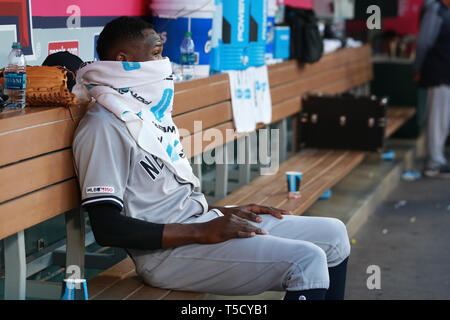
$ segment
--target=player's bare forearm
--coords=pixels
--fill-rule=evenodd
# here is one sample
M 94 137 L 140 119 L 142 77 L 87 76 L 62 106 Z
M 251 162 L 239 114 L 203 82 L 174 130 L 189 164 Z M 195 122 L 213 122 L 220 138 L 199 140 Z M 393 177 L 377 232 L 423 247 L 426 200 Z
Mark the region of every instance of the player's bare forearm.
M 199 243 L 201 240 L 201 231 L 198 224 L 184 224 L 174 223 L 172 224 L 166 224 L 164 227 L 162 241 L 162 248 L 168 248 L 180 246 L 195 243 Z

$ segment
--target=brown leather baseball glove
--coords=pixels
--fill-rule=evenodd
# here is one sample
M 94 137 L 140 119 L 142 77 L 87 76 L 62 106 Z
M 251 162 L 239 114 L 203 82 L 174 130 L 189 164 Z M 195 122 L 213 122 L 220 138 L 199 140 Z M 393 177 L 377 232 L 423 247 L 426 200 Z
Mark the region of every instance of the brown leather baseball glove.
M 26 71 L 26 106 L 72 106 L 76 104 L 76 96 L 70 92 L 67 86 L 67 73 L 72 73 L 71 71 L 61 66 L 27 66 Z M 4 69 L 0 69 L 0 82 L 4 87 Z

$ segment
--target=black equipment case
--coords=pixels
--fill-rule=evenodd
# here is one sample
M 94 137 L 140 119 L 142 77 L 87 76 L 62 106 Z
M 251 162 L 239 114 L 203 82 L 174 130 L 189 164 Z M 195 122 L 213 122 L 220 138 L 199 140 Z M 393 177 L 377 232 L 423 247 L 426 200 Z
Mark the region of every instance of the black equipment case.
M 302 147 L 357 150 L 366 151 L 379 151 L 383 148 L 386 124 L 386 120 L 387 98 L 380 98 L 373 96 L 362 96 L 356 97 L 350 94 L 336 95 L 309 95 L 302 99 L 302 110 L 300 113 L 300 122 L 299 139 Z

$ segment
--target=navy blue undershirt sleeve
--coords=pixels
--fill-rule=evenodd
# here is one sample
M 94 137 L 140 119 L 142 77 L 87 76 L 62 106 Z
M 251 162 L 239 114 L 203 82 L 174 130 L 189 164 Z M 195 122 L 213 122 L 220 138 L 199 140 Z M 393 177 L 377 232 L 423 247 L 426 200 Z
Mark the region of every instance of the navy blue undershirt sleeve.
M 87 209 L 93 233 L 96 241 L 99 245 L 104 246 L 116 247 L 126 249 L 149 250 L 162 249 L 162 241 L 164 224 L 157 224 L 125 216 L 120 213 L 121 211 L 118 206 L 112 203 L 99 203 L 87 206 L 83 206 Z

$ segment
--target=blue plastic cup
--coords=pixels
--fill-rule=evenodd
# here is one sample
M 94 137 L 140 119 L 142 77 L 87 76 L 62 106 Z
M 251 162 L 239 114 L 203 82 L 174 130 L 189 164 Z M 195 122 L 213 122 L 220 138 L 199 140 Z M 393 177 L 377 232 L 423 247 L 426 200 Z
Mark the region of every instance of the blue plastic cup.
M 86 280 L 84 279 L 64 279 L 62 291 L 62 295 L 61 300 L 88 300 L 88 296 Z
M 288 197 L 292 199 L 297 199 L 301 197 L 300 189 L 302 176 L 302 172 L 293 171 L 289 171 L 285 173 L 287 174 L 286 175 L 288 187 Z

